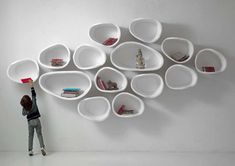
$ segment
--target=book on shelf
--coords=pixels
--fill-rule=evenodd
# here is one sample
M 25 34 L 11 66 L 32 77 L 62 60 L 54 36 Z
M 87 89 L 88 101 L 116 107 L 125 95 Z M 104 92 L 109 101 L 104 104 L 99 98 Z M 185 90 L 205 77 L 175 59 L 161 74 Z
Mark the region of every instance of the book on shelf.
M 77 94 L 61 93 L 62 98 L 63 97 L 72 98 L 79 96 L 78 92 Z

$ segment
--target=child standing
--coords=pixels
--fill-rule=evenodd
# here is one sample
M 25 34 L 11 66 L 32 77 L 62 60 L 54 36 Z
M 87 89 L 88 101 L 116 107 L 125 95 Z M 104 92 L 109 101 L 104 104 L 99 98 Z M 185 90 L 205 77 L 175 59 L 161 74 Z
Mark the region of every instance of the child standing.
M 28 139 L 28 148 L 29 156 L 33 156 L 33 145 L 34 129 L 35 129 L 37 134 L 41 149 L 41 152 L 44 157 L 46 155 L 45 146 L 43 140 L 41 123 L 39 119 L 40 115 L 41 116 L 38 109 L 36 101 L 36 93 L 33 86 L 33 82 L 29 80 L 29 84 L 31 88 L 32 100 L 28 95 L 24 95 L 21 100 L 20 104 L 21 104 L 23 108 L 22 113 L 23 116 L 27 115 L 28 125 L 28 130 L 29 134 Z

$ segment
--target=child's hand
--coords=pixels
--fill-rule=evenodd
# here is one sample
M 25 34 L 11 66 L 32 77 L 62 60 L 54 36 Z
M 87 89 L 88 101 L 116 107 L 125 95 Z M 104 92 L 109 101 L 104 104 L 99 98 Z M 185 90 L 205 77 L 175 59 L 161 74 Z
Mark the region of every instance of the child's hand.
M 30 87 L 33 87 L 33 81 L 31 80 L 29 80 L 28 83 Z

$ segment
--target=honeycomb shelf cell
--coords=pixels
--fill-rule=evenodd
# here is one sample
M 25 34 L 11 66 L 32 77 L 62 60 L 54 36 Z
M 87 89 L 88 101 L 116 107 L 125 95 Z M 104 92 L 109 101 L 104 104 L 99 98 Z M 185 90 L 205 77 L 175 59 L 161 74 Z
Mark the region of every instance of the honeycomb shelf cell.
M 69 64 L 70 60 L 70 51 L 68 47 L 66 45 L 62 44 L 54 44 L 46 48 L 39 54 L 38 61 L 41 66 L 48 69 L 62 69 L 66 67 Z M 61 60 L 62 62 L 58 65 L 52 65 L 52 61 L 54 60 Z
M 115 93 L 120 92 L 126 89 L 127 85 L 127 79 L 125 75 L 119 71 L 113 68 L 109 67 L 103 67 L 97 72 L 94 78 L 94 82 L 97 89 L 102 92 L 111 93 Z M 97 82 L 98 78 L 99 77 L 101 79 L 108 88 L 108 84 L 109 80 L 116 83 L 118 88 L 118 89 L 109 90 L 105 89 L 101 89 L 101 87 L 97 85 L 100 84 Z
M 144 102 L 138 97 L 130 93 L 124 92 L 117 94 L 114 98 L 112 102 L 112 109 L 114 114 L 119 117 L 126 118 L 130 118 L 134 117 L 139 116 L 144 112 L 145 108 Z M 123 105 L 124 107 L 124 109 L 129 111 L 129 113 L 127 115 L 124 111 L 123 114 L 120 114 L 120 110 Z
M 43 90 L 47 93 L 52 95 L 58 98 L 65 100 L 75 100 L 80 99 L 83 97 L 90 91 L 92 84 L 91 80 L 88 75 L 80 71 L 59 71 L 55 72 L 49 72 L 42 75 L 41 76 L 39 79 L 39 84 L 42 90 Z M 80 88 L 79 95 L 75 97 L 64 97 L 60 95 L 63 93 L 63 88 Z
M 91 45 L 85 44 L 83 45 L 78 46 L 73 55 L 73 61 L 75 65 L 78 69 L 85 70 L 93 69 L 102 66 L 106 61 L 106 56 L 105 52 L 101 49 L 97 47 Z
M 164 39 L 164 40 L 161 45 L 161 49 L 164 54 L 168 58 L 174 62 L 177 63 L 184 63 L 188 61 L 192 58 L 194 51 L 194 47 L 192 43 L 192 42 L 186 39 L 177 37 L 171 37 Z
M 162 92 L 164 87 L 164 83 L 162 78 L 160 75 L 153 73 L 150 73 L 146 74 L 140 74 L 133 77 L 131 81 L 131 87 L 134 92 L 139 95 L 146 98 L 155 98 L 159 96 Z
M 215 74 L 223 72 L 226 68 L 227 66 L 227 62 L 223 54 L 222 54 L 216 50 L 210 48 L 206 48 L 201 50 L 196 54 L 195 63 L 196 70 L 200 73 L 205 74 Z M 212 68 L 212 70 L 206 71 L 202 69 L 206 67 L 209 67 L 209 69 Z
M 100 96 L 95 96 L 97 97 L 92 97 L 81 100 L 78 105 L 78 113 L 83 117 L 89 120 L 97 122 L 103 121 L 108 118 L 108 117 L 110 113 L 111 108 L 110 103 L 107 99 L 107 98 Z
M 136 38 L 141 41 L 147 43 L 153 43 L 157 41 L 160 37 L 162 32 L 162 24 L 158 21 L 154 19 L 144 18 L 138 18 L 134 20 L 133 20 L 130 25 L 129 28 L 130 33 Z
M 163 65 L 164 61 L 162 55 L 157 51 L 141 43 L 135 42 L 125 42 L 119 45 L 112 51 L 110 56 L 111 62 L 114 66 L 121 70 L 138 71 L 151 71 L 160 69 Z M 136 56 L 138 53 L 139 48 L 141 50 L 142 54 L 145 64 L 145 68 L 139 69 L 140 68 L 136 68 Z
M 175 64 L 168 68 L 165 74 L 165 81 L 167 86 L 171 89 L 177 90 L 181 90 L 189 88 L 195 86 L 197 82 L 198 78 L 196 72 L 192 69 L 188 67 L 181 64 Z
M 7 72 L 7 76 L 13 81 L 18 83 L 22 83 L 21 80 L 22 79 L 26 78 L 30 78 L 34 81 L 36 81 L 39 76 L 39 67 L 36 61 L 31 59 L 22 59 L 24 60 L 19 60 L 12 63 L 8 66 Z
M 110 47 L 114 47 L 119 41 L 121 36 L 121 31 L 119 26 L 112 23 L 97 23 L 99 24 L 94 24 L 94 25 L 90 27 L 89 31 L 89 35 L 90 39 L 99 45 Z M 108 41 L 106 41 L 110 39 L 112 40 Z

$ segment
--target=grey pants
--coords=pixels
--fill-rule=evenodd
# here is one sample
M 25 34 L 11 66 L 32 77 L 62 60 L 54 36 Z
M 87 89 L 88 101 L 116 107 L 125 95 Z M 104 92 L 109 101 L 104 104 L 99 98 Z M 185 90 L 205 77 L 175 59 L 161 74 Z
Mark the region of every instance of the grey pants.
M 44 148 L 44 144 L 43 140 L 41 123 L 39 119 L 37 119 L 39 118 L 28 121 L 28 129 L 29 133 L 28 142 L 28 149 L 30 152 L 33 148 L 33 143 L 34 133 L 34 129 L 36 129 L 37 136 L 40 144 L 41 149 L 42 148 Z

